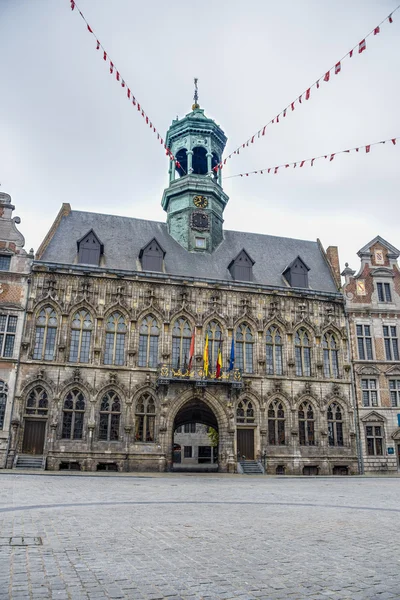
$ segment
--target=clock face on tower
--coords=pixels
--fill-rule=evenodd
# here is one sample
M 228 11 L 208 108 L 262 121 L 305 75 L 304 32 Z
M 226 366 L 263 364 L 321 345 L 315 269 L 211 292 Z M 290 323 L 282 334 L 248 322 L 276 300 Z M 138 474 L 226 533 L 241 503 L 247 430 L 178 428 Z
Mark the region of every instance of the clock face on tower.
M 208 215 L 199 211 L 200 212 L 195 212 L 192 214 L 191 225 L 193 229 L 202 230 L 208 230 L 209 228 L 209 219 Z
M 193 198 L 193 204 L 198 208 L 206 208 L 208 205 L 208 200 L 206 197 L 199 195 L 198 195 Z

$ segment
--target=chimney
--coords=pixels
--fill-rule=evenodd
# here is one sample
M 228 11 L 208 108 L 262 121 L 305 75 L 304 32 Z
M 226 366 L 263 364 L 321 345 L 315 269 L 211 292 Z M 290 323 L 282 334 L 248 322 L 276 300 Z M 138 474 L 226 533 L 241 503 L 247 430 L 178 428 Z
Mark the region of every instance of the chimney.
M 339 261 L 338 246 L 329 246 L 326 250 L 326 254 L 335 278 L 338 288 L 342 287 L 341 286 L 340 266 Z

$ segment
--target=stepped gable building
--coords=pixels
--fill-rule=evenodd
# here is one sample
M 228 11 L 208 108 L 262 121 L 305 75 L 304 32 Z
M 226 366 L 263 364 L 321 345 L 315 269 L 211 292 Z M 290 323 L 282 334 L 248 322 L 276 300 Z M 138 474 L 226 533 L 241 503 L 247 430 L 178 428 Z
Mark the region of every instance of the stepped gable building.
M 249 463 L 270 473 L 357 473 L 356 437 L 352 401 L 348 343 L 337 249 L 331 246 L 326 253 L 319 242 L 223 230 L 223 213 L 229 199 L 222 187 L 221 171 L 212 170 L 220 162 L 227 139 L 219 126 L 195 103 L 190 113 L 171 124 L 166 140 L 178 163 L 170 163 L 169 184 L 161 200 L 167 215 L 166 223 L 77 211 L 65 203 L 36 256 L 32 273 L 15 416 L 21 422 L 14 448 L 18 456 L 34 453 L 45 456 L 48 469 L 168 470 L 174 467 L 174 433 L 188 423 L 202 424 L 218 430 L 217 467 L 221 472 L 247 468 Z M 203 359 L 208 338 L 209 373 Z M 221 348 L 222 366 L 218 377 L 217 358 Z
M 361 262 L 360 268 L 357 274 L 346 265 L 343 274 L 345 278 L 344 291 L 351 335 L 355 385 L 358 409 L 363 467 L 365 472 L 374 472 L 397 471 L 400 467 L 400 364 L 399 347 L 400 317 L 400 274 L 397 259 L 400 253 L 396 248 L 378 235 L 358 252 Z
M 23 237 L 16 227 L 20 222 L 19 217 L 11 217 L 15 207 L 11 204 L 11 197 L 7 194 L 0 191 L 0 468 L 5 468 L 6 458 L 11 427 L 11 419 L 21 339 L 27 295 L 30 267 L 33 257 L 32 250 L 29 255 L 23 248 L 25 242 Z

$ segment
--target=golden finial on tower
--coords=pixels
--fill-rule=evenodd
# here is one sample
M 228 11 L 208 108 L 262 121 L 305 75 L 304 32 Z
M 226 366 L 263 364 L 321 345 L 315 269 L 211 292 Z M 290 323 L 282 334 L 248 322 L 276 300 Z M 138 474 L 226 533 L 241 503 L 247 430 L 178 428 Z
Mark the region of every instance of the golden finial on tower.
M 194 78 L 194 84 L 195 88 L 194 95 L 194 103 L 192 106 L 192 110 L 194 110 L 200 108 L 200 106 L 198 103 L 198 85 L 197 87 L 198 78 Z

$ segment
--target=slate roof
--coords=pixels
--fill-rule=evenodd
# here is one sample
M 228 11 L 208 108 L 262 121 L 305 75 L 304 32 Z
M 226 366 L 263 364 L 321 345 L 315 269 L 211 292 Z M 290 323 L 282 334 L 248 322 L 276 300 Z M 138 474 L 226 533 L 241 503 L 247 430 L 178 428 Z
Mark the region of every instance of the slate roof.
M 273 286 L 288 287 L 282 274 L 290 263 L 299 255 L 309 268 L 309 285 L 312 290 L 327 292 L 337 292 L 337 288 L 318 242 L 301 240 L 260 234 L 225 230 L 224 240 L 212 254 L 197 252 L 189 252 L 179 245 L 168 233 L 166 224 L 161 222 L 72 210 L 68 215 L 63 216 L 50 242 L 39 261 L 63 264 L 76 264 L 77 260 L 76 242 L 92 228 L 104 245 L 104 268 L 131 271 L 141 270 L 139 256 L 140 250 L 155 238 L 166 252 L 164 260 L 165 272 L 169 274 L 226 281 L 233 281 L 228 266 L 243 248 L 255 262 L 253 269 L 253 283 Z

